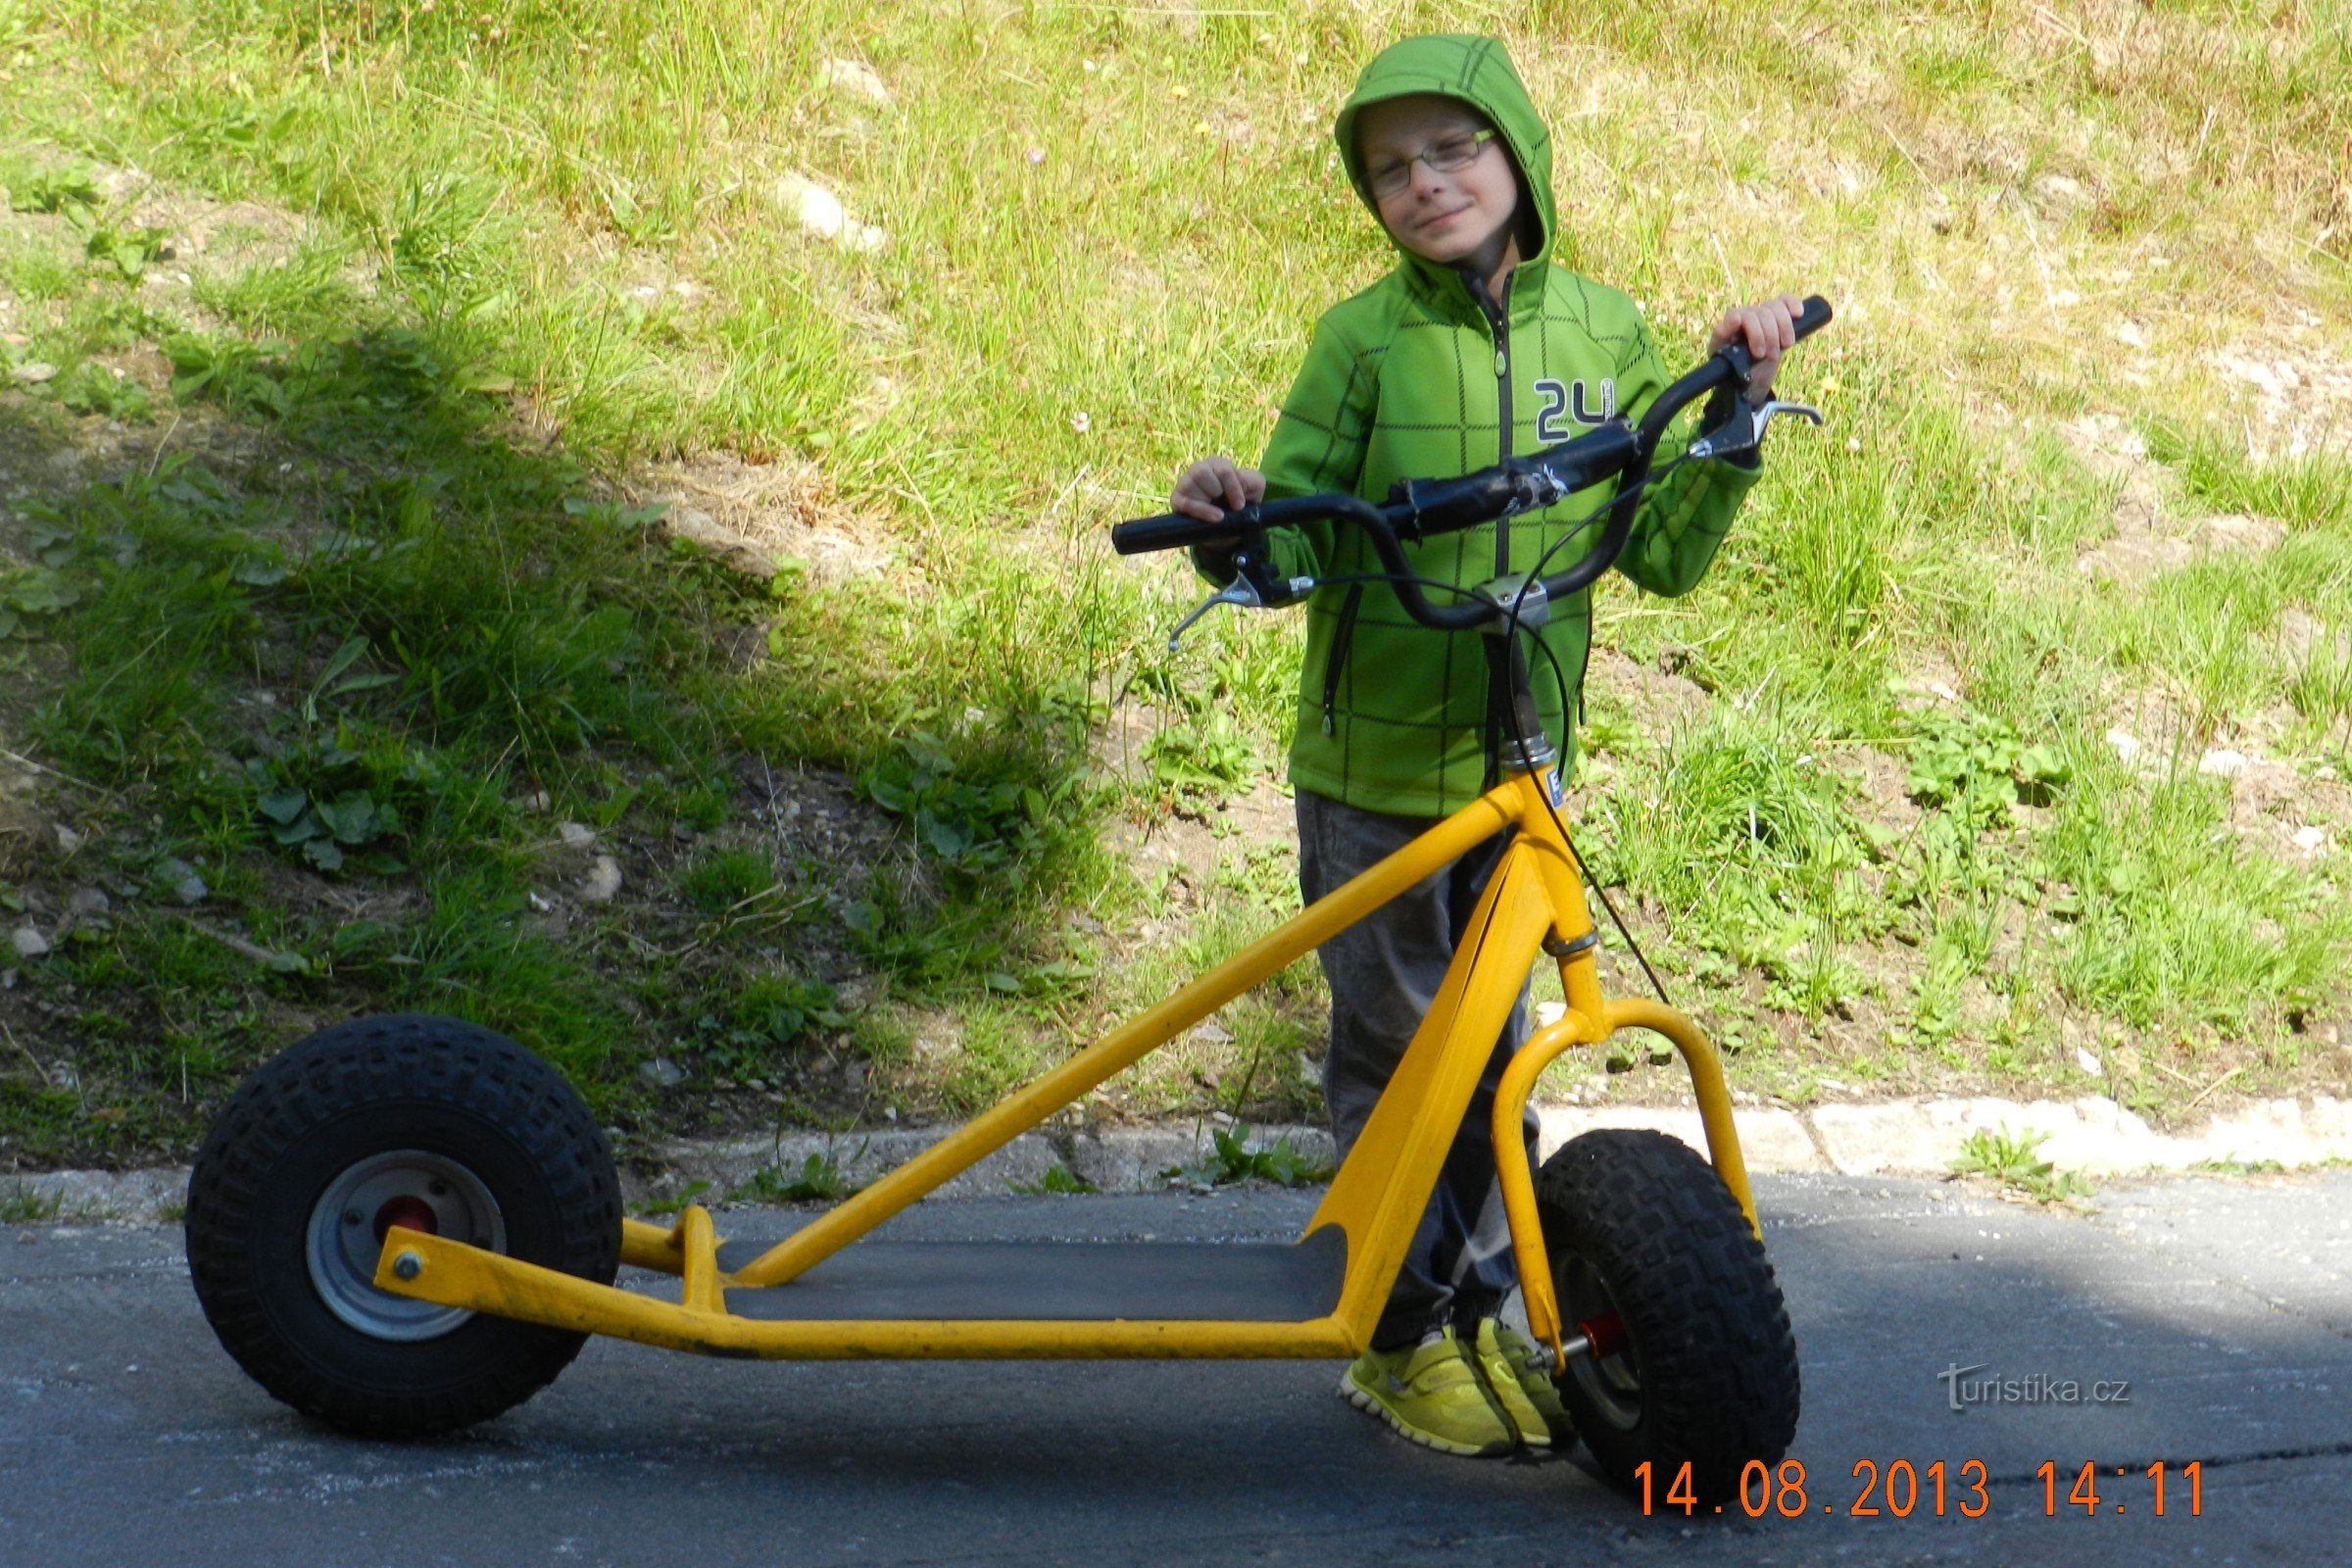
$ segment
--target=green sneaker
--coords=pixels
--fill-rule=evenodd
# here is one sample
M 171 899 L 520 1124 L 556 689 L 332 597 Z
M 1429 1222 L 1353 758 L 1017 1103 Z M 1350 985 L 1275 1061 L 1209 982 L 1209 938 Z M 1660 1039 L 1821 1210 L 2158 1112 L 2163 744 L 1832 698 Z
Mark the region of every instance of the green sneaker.
M 1472 1353 L 1491 1393 L 1515 1428 L 1519 1442 L 1532 1448 L 1546 1448 L 1557 1443 L 1565 1444 L 1572 1435 L 1572 1421 L 1560 1400 L 1547 1368 L 1547 1356 L 1527 1338 L 1494 1318 L 1480 1319 Z
M 1450 1328 L 1419 1346 L 1395 1351 L 1366 1351 L 1344 1373 L 1339 1390 L 1357 1408 L 1378 1416 L 1409 1440 L 1441 1451 L 1467 1456 L 1493 1456 L 1510 1452 L 1517 1445 L 1513 1424 L 1497 1407 L 1470 1358 Z

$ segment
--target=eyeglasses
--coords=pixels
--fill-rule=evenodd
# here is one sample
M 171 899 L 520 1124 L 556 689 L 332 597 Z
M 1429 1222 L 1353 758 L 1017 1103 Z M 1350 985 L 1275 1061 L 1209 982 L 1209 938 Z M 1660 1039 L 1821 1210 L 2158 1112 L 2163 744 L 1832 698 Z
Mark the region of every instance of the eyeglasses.
M 1376 197 L 1387 198 L 1402 191 L 1409 185 L 1411 166 L 1416 162 L 1426 164 L 1434 172 L 1450 173 L 1466 168 L 1477 160 L 1486 144 L 1497 135 L 1494 129 L 1483 129 L 1472 132 L 1453 132 L 1441 136 L 1418 152 L 1401 161 L 1382 165 L 1367 172 L 1366 183 Z

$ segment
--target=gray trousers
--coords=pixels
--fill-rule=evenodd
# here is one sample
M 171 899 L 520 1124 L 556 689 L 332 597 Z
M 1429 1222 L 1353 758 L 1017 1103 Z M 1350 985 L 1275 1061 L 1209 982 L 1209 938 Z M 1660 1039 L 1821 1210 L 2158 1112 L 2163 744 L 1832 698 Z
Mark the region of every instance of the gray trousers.
M 1325 944 L 1318 952 L 1332 994 L 1331 1036 L 1322 1078 L 1340 1156 L 1349 1152 L 1438 991 L 1474 908 L 1499 859 L 1504 840 L 1497 836 Z M 1494 1098 L 1505 1064 L 1527 1036 L 1528 997 L 1523 986 L 1453 1143 L 1371 1345 L 1378 1350 L 1400 1348 L 1448 1324 L 1465 1327 L 1494 1313 L 1517 1281 L 1490 1137 Z M 1435 819 L 1377 814 L 1300 789 L 1296 796 L 1301 892 L 1308 904 L 1321 898 L 1435 825 Z M 1537 1125 L 1531 1109 L 1524 1126 L 1532 1158 Z

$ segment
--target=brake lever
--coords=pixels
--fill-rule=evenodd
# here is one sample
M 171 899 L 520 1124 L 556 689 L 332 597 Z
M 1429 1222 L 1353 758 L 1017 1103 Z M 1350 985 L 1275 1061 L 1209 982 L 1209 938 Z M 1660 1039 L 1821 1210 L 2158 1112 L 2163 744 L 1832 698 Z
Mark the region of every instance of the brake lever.
M 1216 607 L 1228 604 L 1243 608 L 1260 608 L 1263 604 L 1258 594 L 1246 578 L 1237 575 L 1233 581 L 1206 599 L 1183 618 L 1170 633 L 1167 640 L 1168 652 L 1176 652 L 1184 633 Z
M 1786 415 L 1800 417 L 1818 428 L 1826 423 L 1820 410 L 1812 406 L 1775 399 L 1757 408 L 1740 400 L 1734 416 L 1723 425 L 1693 441 L 1687 451 L 1688 458 L 1699 460 L 1724 457 L 1759 449 L 1768 426 L 1775 416 Z
M 1297 602 L 1311 593 L 1316 585 L 1311 577 L 1277 578 L 1266 576 L 1264 564 L 1245 554 L 1236 558 L 1237 574 L 1232 581 L 1190 612 L 1169 634 L 1166 648 L 1172 653 L 1178 649 L 1182 636 L 1206 614 L 1221 604 L 1244 609 L 1275 608 Z

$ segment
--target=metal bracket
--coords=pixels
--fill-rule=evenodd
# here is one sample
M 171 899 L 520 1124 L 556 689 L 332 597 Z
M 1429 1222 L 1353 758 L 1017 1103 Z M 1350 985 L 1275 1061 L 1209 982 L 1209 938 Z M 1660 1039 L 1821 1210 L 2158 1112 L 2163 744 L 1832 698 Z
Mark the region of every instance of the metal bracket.
M 1562 942 L 1555 936 L 1546 935 L 1543 942 L 1543 950 L 1546 955 L 1559 959 L 1565 959 L 1591 950 L 1598 945 L 1598 933 L 1596 928 L 1572 941 Z
M 1506 617 L 1490 623 L 1482 628 L 1491 635 L 1499 635 L 1509 629 L 1532 630 L 1547 624 L 1550 617 L 1550 601 L 1541 578 L 1524 573 L 1494 578 L 1473 590 L 1474 595 L 1494 604 L 1506 612 Z

